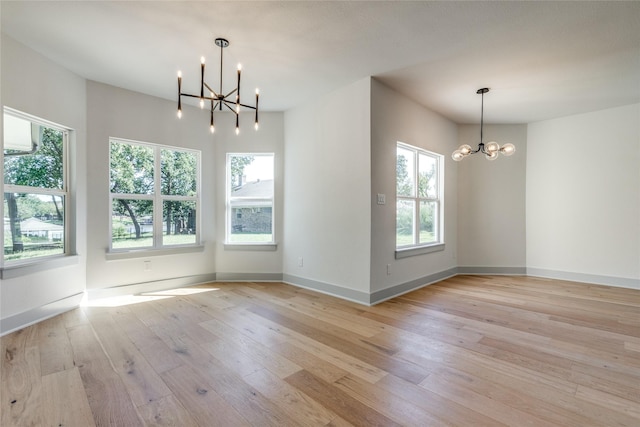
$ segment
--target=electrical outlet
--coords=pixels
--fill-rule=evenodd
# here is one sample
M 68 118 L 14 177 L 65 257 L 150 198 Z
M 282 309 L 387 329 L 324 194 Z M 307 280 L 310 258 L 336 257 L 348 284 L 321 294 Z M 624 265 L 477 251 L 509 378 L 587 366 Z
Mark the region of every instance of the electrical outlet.
M 303 257 L 298 257 L 298 267 L 303 267 Z
M 378 193 L 377 196 L 377 204 L 381 205 L 385 205 L 386 201 L 386 197 L 385 194 Z
M 146 260 L 145 262 L 144 260 L 144 271 L 151 271 L 151 262 L 150 260 Z
M 391 275 L 391 266 L 392 265 L 388 264 L 387 263 L 386 270 L 387 275 Z

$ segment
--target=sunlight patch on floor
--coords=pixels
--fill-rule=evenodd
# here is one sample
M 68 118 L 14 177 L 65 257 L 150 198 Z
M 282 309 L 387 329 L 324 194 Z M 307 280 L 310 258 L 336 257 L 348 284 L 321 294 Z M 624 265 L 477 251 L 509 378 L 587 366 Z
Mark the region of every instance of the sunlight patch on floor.
M 87 307 L 117 307 L 171 298 L 180 296 L 184 296 L 219 290 L 219 288 L 209 287 L 191 287 L 189 288 L 180 288 L 158 291 L 147 292 L 136 294 L 131 294 L 92 299 L 84 298 L 81 305 Z

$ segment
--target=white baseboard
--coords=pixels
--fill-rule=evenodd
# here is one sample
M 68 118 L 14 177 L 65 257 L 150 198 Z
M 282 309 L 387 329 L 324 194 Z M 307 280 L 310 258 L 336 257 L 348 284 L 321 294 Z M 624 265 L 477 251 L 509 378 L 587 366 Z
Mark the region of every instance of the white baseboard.
M 10 333 L 71 310 L 79 306 L 84 294 L 82 292 L 73 295 L 33 309 L 4 318 L 0 319 L 0 336 Z

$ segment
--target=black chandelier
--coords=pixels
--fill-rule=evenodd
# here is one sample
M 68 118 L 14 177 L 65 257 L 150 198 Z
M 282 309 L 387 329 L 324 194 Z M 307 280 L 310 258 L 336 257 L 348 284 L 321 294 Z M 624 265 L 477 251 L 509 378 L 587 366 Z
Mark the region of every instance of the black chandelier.
M 485 145 L 483 141 L 483 98 L 485 93 L 489 92 L 489 88 L 482 88 L 477 90 L 476 94 L 482 94 L 481 114 L 480 142 L 477 149 L 473 150 L 471 146 L 467 144 L 462 145 L 452 153 L 453 160 L 460 161 L 469 155 L 474 154 L 479 152 L 484 154 L 488 160 L 494 160 L 498 157 L 498 153 L 501 153 L 506 156 L 511 156 L 515 151 L 515 146 L 510 143 L 505 144 L 501 147 L 497 142 L 493 141 L 489 142 Z
M 200 99 L 200 108 L 203 109 L 205 105 L 205 101 L 210 101 L 210 130 L 212 134 L 215 130 L 214 121 L 214 112 L 217 108 L 220 112 L 225 107 L 235 114 L 236 134 L 239 134 L 239 119 L 240 107 L 255 110 L 255 129 L 258 130 L 258 112 L 259 90 L 256 89 L 255 107 L 241 103 L 240 96 L 241 68 L 241 64 L 238 64 L 237 73 L 237 87 L 226 94 L 224 94 L 222 89 L 223 49 L 229 46 L 229 40 L 222 38 L 216 38 L 215 43 L 220 49 L 220 78 L 219 91 L 217 92 L 208 84 L 204 81 L 205 69 L 205 58 L 201 56 L 201 75 L 200 94 L 196 95 L 182 92 L 182 73 L 178 70 L 178 118 L 182 118 L 182 107 L 181 100 L 183 96 Z M 209 95 L 205 97 L 205 87 Z

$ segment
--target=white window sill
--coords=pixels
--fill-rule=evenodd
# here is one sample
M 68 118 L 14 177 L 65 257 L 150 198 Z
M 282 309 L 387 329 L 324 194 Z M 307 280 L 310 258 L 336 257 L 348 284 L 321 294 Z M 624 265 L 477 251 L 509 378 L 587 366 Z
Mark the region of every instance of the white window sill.
M 204 245 L 194 245 L 192 246 L 185 246 L 171 247 L 159 249 L 139 249 L 123 251 L 108 251 L 105 253 L 105 257 L 108 261 L 113 260 L 131 259 L 135 258 L 170 255 L 200 252 L 204 252 Z
M 66 255 L 64 256 L 58 256 L 47 258 L 42 258 L 38 259 L 6 266 L 0 269 L 0 279 L 6 280 L 23 276 L 39 272 L 78 264 L 78 255 Z
M 395 259 L 399 259 L 431 253 L 440 251 L 444 251 L 445 247 L 445 243 L 436 243 L 438 244 L 424 245 L 426 246 L 413 247 L 401 249 L 396 249 L 395 254 Z
M 248 243 L 224 243 L 224 250 L 245 251 L 277 251 L 277 243 L 252 243 L 254 244 Z

